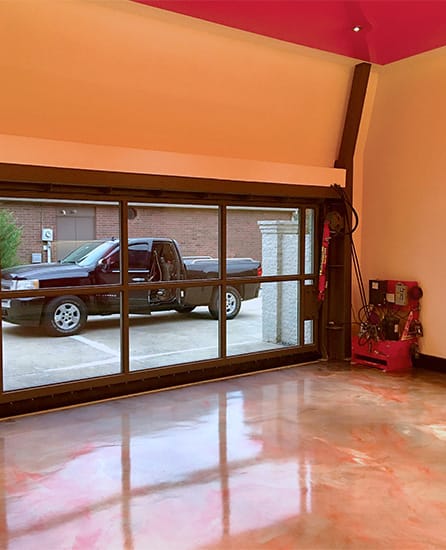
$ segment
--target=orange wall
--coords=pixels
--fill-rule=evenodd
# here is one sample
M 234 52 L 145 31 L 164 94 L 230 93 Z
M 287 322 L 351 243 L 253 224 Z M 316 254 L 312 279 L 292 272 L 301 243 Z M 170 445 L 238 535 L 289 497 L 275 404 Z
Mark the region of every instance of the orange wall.
M 423 353 L 446 358 L 445 300 L 446 265 L 445 253 L 446 215 L 445 159 L 446 143 L 446 48 L 437 50 L 380 68 L 374 106 L 364 153 L 364 178 L 362 250 L 362 264 L 366 278 L 418 280 L 424 291 L 421 316 L 425 334 L 421 341 Z
M 95 150 L 86 146 L 113 147 L 109 151 L 101 149 L 101 168 L 108 169 L 119 157 L 120 169 L 153 171 L 157 163 L 157 152 L 188 155 L 189 170 L 199 170 L 204 157 L 215 159 L 207 169 L 208 175 L 215 165 L 214 176 L 221 177 L 221 159 L 267 162 L 262 168 L 271 180 L 318 184 L 318 175 L 300 176 L 288 169 L 287 176 L 275 175 L 274 168 L 297 166 L 331 169 L 337 154 L 355 60 L 277 41 L 122 0 L 49 0 L 29 1 L 3 0 L 0 4 L 1 35 L 0 64 L 2 83 L 0 90 L 0 116 L 3 151 L 0 162 L 26 162 L 27 153 L 35 159 L 38 150 L 41 165 L 51 163 L 87 167 L 98 162 Z M 240 178 L 252 179 L 249 164 L 237 166 Z M 343 173 L 334 171 L 323 183 L 343 180 Z M 182 172 L 172 155 L 169 159 L 171 173 Z M 42 142 L 7 140 L 8 136 L 46 140 Z M 51 152 L 51 143 L 57 144 Z

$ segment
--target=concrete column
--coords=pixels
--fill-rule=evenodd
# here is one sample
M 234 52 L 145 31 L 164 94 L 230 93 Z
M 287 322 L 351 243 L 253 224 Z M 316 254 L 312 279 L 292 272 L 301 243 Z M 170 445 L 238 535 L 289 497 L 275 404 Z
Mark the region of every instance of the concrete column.
M 263 340 L 267 342 L 278 343 L 293 345 L 299 344 L 299 292 L 298 283 L 291 282 L 265 283 L 262 287 Z M 262 266 L 264 275 L 279 275 L 299 273 L 299 225 L 297 221 L 275 220 L 257 222 L 262 236 Z

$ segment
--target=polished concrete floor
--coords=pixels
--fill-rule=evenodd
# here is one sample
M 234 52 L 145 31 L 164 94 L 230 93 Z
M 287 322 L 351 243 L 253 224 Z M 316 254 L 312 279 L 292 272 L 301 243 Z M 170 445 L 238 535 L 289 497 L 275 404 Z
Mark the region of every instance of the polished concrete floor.
M 0 423 L 0 548 L 5 549 L 59 550 L 72 549 L 101 550 L 124 549 L 158 550 L 209 549 L 266 550 L 317 549 L 446 549 L 446 376 L 425 371 L 397 375 L 374 369 L 320 363 L 101 403 L 67 410 L 7 420 Z

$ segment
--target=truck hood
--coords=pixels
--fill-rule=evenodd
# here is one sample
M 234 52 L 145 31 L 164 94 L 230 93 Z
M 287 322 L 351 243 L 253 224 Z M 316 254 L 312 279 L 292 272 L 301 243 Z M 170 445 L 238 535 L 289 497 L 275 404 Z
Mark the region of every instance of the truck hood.
M 93 267 L 80 266 L 76 264 L 46 263 L 41 264 L 30 264 L 17 266 L 2 270 L 1 275 L 1 279 L 36 279 L 40 280 L 81 277 L 88 277 Z

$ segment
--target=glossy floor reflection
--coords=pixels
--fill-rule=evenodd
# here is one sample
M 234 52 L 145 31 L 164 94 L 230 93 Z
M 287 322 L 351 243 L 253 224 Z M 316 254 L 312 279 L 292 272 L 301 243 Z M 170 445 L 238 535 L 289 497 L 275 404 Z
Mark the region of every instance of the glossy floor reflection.
M 352 548 L 389 549 L 446 548 L 446 456 L 445 375 L 426 372 L 398 375 L 342 364 L 315 364 L 16 419 L 0 422 L 1 497 L 0 506 L 0 547 L 4 549 L 87 550 L 134 549 L 148 550 L 227 549 L 245 550 L 263 548 L 271 550 Z

